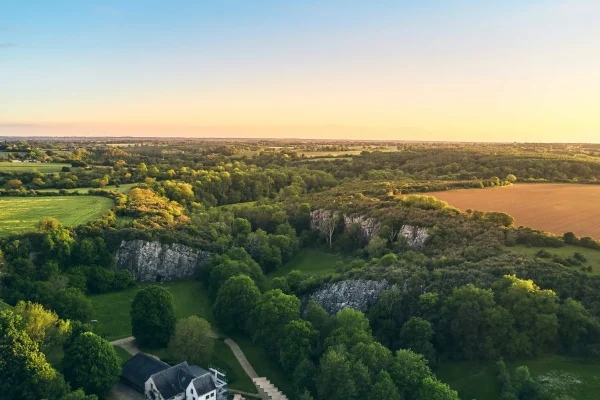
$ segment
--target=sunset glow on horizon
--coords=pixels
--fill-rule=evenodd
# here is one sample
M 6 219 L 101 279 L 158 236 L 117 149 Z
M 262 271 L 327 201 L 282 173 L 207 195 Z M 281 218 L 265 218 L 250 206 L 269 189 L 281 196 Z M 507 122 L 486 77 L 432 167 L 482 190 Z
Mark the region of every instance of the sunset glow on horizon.
M 559 1 L 341 1 L 222 1 L 7 2 L 0 7 L 0 136 L 42 135 L 248 137 L 473 141 L 600 142 L 600 2 L 587 0 Z

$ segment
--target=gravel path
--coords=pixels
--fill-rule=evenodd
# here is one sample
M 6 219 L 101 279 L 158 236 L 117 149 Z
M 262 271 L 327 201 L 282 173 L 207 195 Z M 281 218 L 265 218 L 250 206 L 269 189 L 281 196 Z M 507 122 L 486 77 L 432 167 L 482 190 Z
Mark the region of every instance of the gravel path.
M 120 347 L 127 351 L 129 354 L 134 355 L 140 352 L 140 351 L 137 347 L 135 342 L 135 338 L 132 336 L 125 338 L 121 339 L 110 342 L 111 345 Z

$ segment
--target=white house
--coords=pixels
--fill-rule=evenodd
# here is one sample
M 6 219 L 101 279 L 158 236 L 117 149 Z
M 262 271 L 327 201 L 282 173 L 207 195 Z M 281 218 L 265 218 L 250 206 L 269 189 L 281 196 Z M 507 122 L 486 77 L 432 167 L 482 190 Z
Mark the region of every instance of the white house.
M 204 369 L 194 365 L 191 366 L 184 362 L 171 367 L 167 364 L 143 353 L 138 353 L 124 364 L 121 376 L 123 382 L 144 393 L 146 398 L 152 400 L 224 400 L 227 391 L 226 386 L 225 374 L 215 368 Z

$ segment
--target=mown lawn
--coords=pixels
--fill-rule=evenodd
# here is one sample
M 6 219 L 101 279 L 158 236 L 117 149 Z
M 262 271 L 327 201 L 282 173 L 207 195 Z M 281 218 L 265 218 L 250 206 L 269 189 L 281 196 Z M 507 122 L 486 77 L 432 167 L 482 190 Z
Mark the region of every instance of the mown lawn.
M 250 338 L 240 335 L 236 335 L 231 338 L 237 343 L 252 366 L 260 377 L 266 377 L 284 394 L 289 398 L 295 394 L 294 386 L 290 376 L 284 373 L 277 361 L 270 357 L 264 348 L 253 343 Z
M 281 277 L 286 275 L 293 270 L 298 270 L 305 273 L 319 275 L 325 275 L 334 272 L 334 265 L 340 261 L 344 261 L 343 257 L 337 254 L 330 253 L 318 248 L 304 248 L 291 260 L 280 269 L 268 275 L 269 280 L 277 277 Z
M 121 360 L 121 364 L 122 364 L 129 360 L 132 356 L 131 354 L 121 347 L 117 346 L 113 346 L 117 354 Z
M 64 226 L 73 226 L 82 224 L 99 217 L 114 206 L 114 201 L 106 197 L 94 196 L 50 196 L 46 197 L 0 197 L 0 236 L 6 236 L 10 234 L 18 234 L 33 230 L 42 217 L 56 217 Z
M 226 372 L 229 387 L 235 389 L 252 393 L 258 393 L 252 381 L 247 375 L 237 360 L 229 347 L 220 339 L 214 339 L 213 348 L 213 352 L 200 362 L 199 366 L 203 368 L 208 369 L 211 364 Z M 155 355 L 164 361 L 172 365 L 188 360 L 182 360 L 172 357 L 167 348 L 161 349 L 144 349 L 145 352 Z
M 572 399 L 585 400 L 597 399 L 600 392 L 600 378 L 597 373 L 600 369 L 600 360 L 589 362 L 580 358 L 549 355 L 533 359 L 509 362 L 507 364 L 512 374 L 517 366 L 526 365 L 534 378 L 539 381 L 543 381 L 547 390 L 558 398 L 562 395 L 569 395 Z M 500 395 L 496 378 L 497 372 L 494 364 L 464 361 L 445 362 L 436 369 L 436 373 L 439 379 L 449 384 L 453 389 L 458 391 L 461 399 L 469 400 L 473 399 L 484 400 L 500 400 Z
M 545 247 L 543 248 L 553 255 L 556 255 L 566 259 L 573 256 L 574 253 L 577 252 L 583 255 L 587 258 L 587 262 L 582 263 L 585 266 L 592 266 L 592 274 L 600 274 L 600 251 L 592 249 L 570 245 L 565 245 L 565 246 L 558 248 Z M 518 254 L 521 254 L 530 257 L 535 257 L 535 255 L 542 247 L 530 247 L 519 245 L 520 246 L 507 247 L 508 250 Z M 578 267 L 566 267 L 569 268 L 580 268 Z
M 130 308 L 137 291 L 146 285 L 141 285 L 122 291 L 90 296 L 94 310 L 94 319 L 98 320 L 95 332 L 110 341 L 131 336 L 131 327 Z M 214 325 L 214 319 L 208 295 L 201 282 L 190 279 L 164 283 L 161 286 L 169 291 L 173 297 L 174 308 L 178 320 L 192 315 L 196 315 L 205 319 Z
M 51 173 L 60 172 L 63 167 L 67 167 L 71 168 L 71 164 L 59 163 L 17 163 L 5 161 L 0 161 L 0 172 L 13 172 L 20 173 L 36 171 L 43 173 Z
M 128 184 L 122 184 L 117 187 L 113 185 L 109 185 L 103 188 L 104 190 L 115 191 L 125 194 L 129 192 L 130 189 L 139 184 L 137 183 L 130 183 Z M 87 194 L 90 190 L 94 190 L 99 188 L 86 187 L 82 187 L 84 188 L 64 189 L 69 193 L 78 192 L 83 194 Z M 46 189 L 40 189 L 37 191 L 44 192 L 59 192 L 60 189 L 54 188 L 48 188 Z

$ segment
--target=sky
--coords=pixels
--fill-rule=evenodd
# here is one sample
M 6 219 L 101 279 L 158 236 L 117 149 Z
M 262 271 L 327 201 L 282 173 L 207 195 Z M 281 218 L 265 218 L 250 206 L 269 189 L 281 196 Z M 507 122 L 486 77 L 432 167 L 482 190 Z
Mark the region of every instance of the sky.
M 458 141 L 600 142 L 600 0 L 509 0 L 419 0 L 251 0 L 94 1 L 0 0 L 0 136 L 19 135 L 255 137 Z

